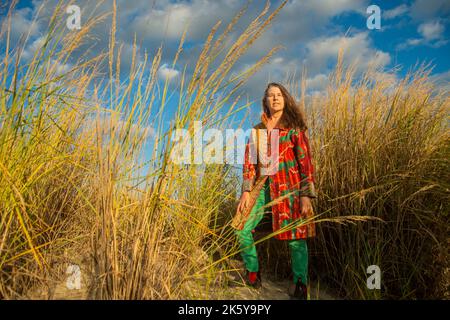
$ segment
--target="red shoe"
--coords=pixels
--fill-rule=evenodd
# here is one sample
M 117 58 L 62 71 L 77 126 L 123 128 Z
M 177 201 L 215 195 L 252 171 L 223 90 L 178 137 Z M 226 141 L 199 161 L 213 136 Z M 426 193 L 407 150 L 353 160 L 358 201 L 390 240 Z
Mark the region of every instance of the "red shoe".
M 250 286 L 256 289 L 258 289 L 262 286 L 262 282 L 261 278 L 260 271 L 256 272 L 249 272 L 247 269 L 246 280 L 246 285 Z

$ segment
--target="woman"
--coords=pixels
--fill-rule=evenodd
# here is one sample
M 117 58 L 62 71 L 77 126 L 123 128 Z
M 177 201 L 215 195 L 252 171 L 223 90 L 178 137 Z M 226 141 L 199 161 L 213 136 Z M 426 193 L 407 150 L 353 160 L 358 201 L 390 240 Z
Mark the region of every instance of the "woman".
M 300 223 L 311 217 L 313 213 L 311 199 L 317 197 L 314 185 L 313 168 L 308 139 L 306 133 L 307 128 L 304 115 L 297 106 L 294 99 L 282 85 L 277 83 L 270 83 L 267 87 L 262 100 L 263 112 L 261 118 L 262 122 L 253 128 L 267 130 L 267 141 L 272 141 L 271 137 L 274 132 L 278 133 L 279 143 L 278 168 L 266 175 L 262 174 L 262 166 L 259 157 L 256 164 L 251 160 L 250 149 L 253 138 L 246 144 L 243 172 L 243 183 L 242 194 L 237 211 L 250 213 L 246 216 L 241 216 L 239 222 L 233 221 L 233 226 L 237 229 L 236 234 L 240 244 L 241 252 L 247 271 L 247 283 L 256 288 L 261 287 L 261 279 L 257 255 L 252 233 L 264 217 L 264 206 L 271 201 L 276 200 L 268 209 L 272 212 L 272 230 L 277 233 L 274 238 L 287 241 L 290 249 L 293 277 L 293 281 L 288 290 L 290 296 L 301 299 L 307 299 L 308 253 L 306 239 L 315 236 L 315 225 Z M 251 191 L 257 201 L 251 202 Z M 266 147 L 270 151 L 270 142 Z

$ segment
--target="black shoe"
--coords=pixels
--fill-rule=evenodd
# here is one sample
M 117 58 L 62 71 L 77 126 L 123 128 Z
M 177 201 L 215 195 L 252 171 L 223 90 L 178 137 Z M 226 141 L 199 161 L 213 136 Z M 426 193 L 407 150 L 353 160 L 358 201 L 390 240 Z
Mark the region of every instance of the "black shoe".
M 257 273 L 257 277 L 255 281 L 251 282 L 249 278 L 249 273 L 250 273 L 247 269 L 246 276 L 246 280 L 245 278 L 246 285 L 250 286 L 256 289 L 257 289 L 261 288 L 262 284 L 261 275 L 259 270 Z
M 308 298 L 308 290 L 306 285 L 302 283 L 300 279 L 299 278 L 296 284 L 291 284 L 288 289 L 288 293 L 291 298 L 297 300 L 307 300 Z

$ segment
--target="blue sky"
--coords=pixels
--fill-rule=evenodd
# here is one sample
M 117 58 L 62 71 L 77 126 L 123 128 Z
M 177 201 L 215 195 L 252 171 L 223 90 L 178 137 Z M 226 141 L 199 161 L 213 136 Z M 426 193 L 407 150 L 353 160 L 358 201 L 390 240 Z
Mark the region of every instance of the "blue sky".
M 432 62 L 434 66 L 432 77 L 447 88 L 450 78 L 450 1 L 442 0 L 379 1 L 371 0 L 290 0 L 275 19 L 271 26 L 253 45 L 234 67 L 231 74 L 242 71 L 277 45 L 284 46 L 240 91 L 256 102 L 250 108 L 250 120 L 244 124 L 245 130 L 257 122 L 261 111 L 260 100 L 266 84 L 270 81 L 283 82 L 287 74 L 295 70 L 299 73 L 304 66 L 307 70 L 307 93 L 314 94 L 324 92 L 329 72 L 334 68 L 339 48 L 344 47 L 346 64 L 358 60 L 358 72 L 364 72 L 370 63 L 375 63 L 380 71 L 380 75 L 396 81 L 401 78 L 418 62 Z M 168 74 L 176 85 L 184 65 L 188 65 L 188 77 L 195 64 L 196 58 L 211 28 L 220 18 L 223 22 L 220 32 L 243 6 L 246 1 L 236 0 L 193 0 L 189 1 L 153 0 L 117 0 L 118 14 L 117 40 L 125 45 L 124 52 L 130 51 L 135 34 L 142 51 L 146 50 L 152 57 L 160 44 L 164 42 L 163 62 L 158 74 L 163 80 Z M 45 15 L 51 12 L 57 1 L 51 0 L 44 6 L 43 15 L 30 30 L 31 22 L 43 0 L 20 0 L 12 18 L 12 36 L 13 42 L 18 40 L 23 32 L 31 32 L 26 49 L 28 55 L 38 47 L 39 40 L 46 32 Z M 87 45 L 93 48 L 90 54 L 94 55 L 107 48 L 110 22 L 107 18 L 103 23 L 97 26 L 94 31 L 95 37 Z M 90 14 L 106 12 L 112 10 L 112 0 L 107 0 L 95 9 L 97 1 L 79 0 L 73 2 L 82 9 L 82 22 Z M 232 34 L 232 40 L 261 12 L 266 2 L 254 0 Z M 368 17 L 366 10 L 369 5 L 378 5 L 381 11 L 381 30 L 369 30 L 365 24 Z M 184 52 L 173 70 L 171 64 L 185 26 L 190 21 Z M 5 20 L 7 3 L 0 11 L 0 23 Z M 124 59 L 121 64 L 125 75 L 131 62 Z M 271 12 L 282 2 L 271 1 Z M 4 54 L 3 38 L 0 43 L 0 55 Z M 396 74 L 392 72 L 393 67 L 400 67 Z M 67 66 L 61 66 L 62 71 Z
M 327 53 L 319 44 L 328 42 L 336 46 L 348 30 L 348 38 L 355 40 L 349 44 L 349 51 L 360 51 L 350 53 L 351 58 L 357 57 L 359 53 L 367 54 L 366 59 L 371 59 L 370 55 L 379 52 L 385 54 L 380 64 L 388 69 L 395 64 L 404 66 L 404 70 L 413 65 L 416 61 L 433 60 L 436 66 L 435 73 L 449 72 L 450 63 L 447 57 L 450 51 L 450 27 L 449 23 L 450 11 L 450 2 L 444 0 L 382 1 L 350 0 L 290 0 L 282 10 L 270 29 L 258 40 L 242 62 L 246 63 L 274 46 L 279 44 L 287 47 L 275 58 L 282 58 L 281 67 L 275 64 L 262 72 L 260 78 L 267 78 L 268 71 L 275 75 L 284 70 L 289 63 L 313 63 L 311 77 L 327 71 L 325 65 L 313 57 L 315 55 L 322 59 L 331 59 L 336 48 L 329 48 Z M 156 49 L 154 45 L 165 41 L 168 61 L 175 50 L 186 22 L 191 22 L 188 38 L 197 50 L 202 43 L 212 26 L 217 20 L 222 19 L 225 25 L 244 4 L 242 0 L 200 0 L 184 1 L 154 0 L 138 0 L 132 1 L 118 0 L 118 40 L 131 45 L 135 32 L 149 53 Z M 43 0 L 20 0 L 13 18 L 13 33 L 27 31 L 27 25 Z M 378 5 L 381 10 L 381 30 L 367 30 L 366 25 L 367 14 L 365 9 L 372 4 Z M 239 28 L 247 25 L 251 17 L 255 17 L 264 5 L 264 1 L 253 1 Z M 82 0 L 73 2 L 87 12 L 97 1 Z M 107 0 L 97 10 L 98 14 L 112 9 L 112 0 Z M 42 23 L 31 36 L 37 38 L 46 31 Z M 99 31 L 109 30 L 110 21 L 106 20 L 103 26 Z M 98 42 L 100 47 L 108 38 L 108 32 Z M 50 10 L 56 1 L 48 1 L 45 9 Z M 273 9 L 282 1 L 271 1 Z M 180 64 L 186 62 L 189 57 L 183 57 Z M 166 23 L 170 28 L 165 32 Z M 5 13 L 3 9 L 1 20 Z
M 362 72 L 370 61 L 375 61 L 379 67 L 388 72 L 395 66 L 401 67 L 398 77 L 402 76 L 418 62 L 431 61 L 435 67 L 433 74 L 449 80 L 450 62 L 448 58 L 450 51 L 450 2 L 443 0 L 382 1 L 352 0 L 290 0 L 269 28 L 234 68 L 235 72 L 254 62 L 276 45 L 284 46 L 262 70 L 250 80 L 245 88 L 251 99 L 258 99 L 268 80 L 282 81 L 288 71 L 306 66 L 308 73 L 308 91 L 313 92 L 323 90 L 326 83 L 325 78 L 334 65 L 337 51 L 340 46 L 346 47 L 347 62 L 359 59 Z M 186 23 L 190 22 L 185 53 L 173 71 L 167 66 L 161 68 L 161 77 L 167 74 L 178 77 L 185 63 L 189 63 L 188 72 L 192 70 L 195 59 L 209 31 L 217 20 L 222 19 L 224 27 L 246 2 L 239 0 L 194 0 L 188 1 L 152 0 L 118 1 L 118 41 L 131 47 L 134 33 L 142 45 L 141 49 L 153 54 L 161 42 L 165 42 L 165 54 L 162 62 L 170 64 Z M 13 38 L 18 39 L 20 34 L 29 30 L 29 24 L 43 0 L 20 0 L 13 18 Z M 381 30 L 370 30 L 366 28 L 367 7 L 374 4 L 381 8 Z M 110 19 L 98 26 L 93 54 L 105 48 L 108 41 Z M 235 34 L 242 30 L 263 8 L 265 1 L 252 1 L 246 14 L 236 28 Z M 45 23 L 38 24 L 31 33 L 29 48 L 34 41 L 46 33 Z M 73 2 L 82 8 L 82 14 L 91 13 L 97 1 L 80 0 Z M 98 14 L 112 9 L 112 0 L 107 0 L 95 10 Z M 44 8 L 51 12 L 57 0 L 48 1 Z M 282 1 L 271 1 L 272 11 Z M 6 11 L 2 10 L 0 19 L 4 20 Z M 127 61 L 122 62 L 126 70 Z
M 371 31 L 370 36 L 372 40 L 372 46 L 390 54 L 392 62 L 388 65 L 399 65 L 403 66 L 403 71 L 401 74 L 418 61 L 431 61 L 435 66 L 434 73 L 442 73 L 450 70 L 450 59 L 448 59 L 450 51 L 450 42 L 449 13 L 450 2 L 442 1 L 371 1 L 371 4 L 375 4 L 380 7 L 382 16 L 381 23 L 381 30 Z M 364 24 L 366 17 L 356 13 L 348 13 L 339 16 L 333 17 L 332 23 L 339 25 L 344 29 L 349 28 L 354 28 L 358 25 Z

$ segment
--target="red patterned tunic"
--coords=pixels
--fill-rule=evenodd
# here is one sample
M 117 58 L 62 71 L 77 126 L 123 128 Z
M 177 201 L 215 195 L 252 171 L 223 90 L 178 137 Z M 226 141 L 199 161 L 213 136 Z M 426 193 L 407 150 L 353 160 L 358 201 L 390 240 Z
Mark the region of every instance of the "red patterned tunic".
M 274 174 L 270 174 L 268 178 L 270 189 L 271 201 L 276 200 L 272 207 L 272 221 L 273 231 L 277 233 L 281 229 L 285 230 L 274 237 L 280 240 L 287 240 L 302 239 L 315 236 L 315 227 L 313 223 L 304 224 L 305 219 L 310 218 L 301 215 L 301 207 L 300 196 L 307 196 L 313 198 L 317 197 L 314 184 L 314 169 L 311 157 L 309 143 L 304 131 L 300 131 L 296 129 L 285 128 L 277 126 L 269 134 L 267 140 L 268 145 L 267 147 L 270 151 L 270 136 L 278 129 L 279 139 L 279 163 L 278 168 Z M 250 138 L 246 145 L 245 152 L 245 159 L 243 169 L 243 191 L 250 191 L 252 188 L 257 178 L 261 175 L 260 162 L 251 160 L 250 144 L 255 142 Z M 261 118 L 262 122 L 252 128 L 256 129 L 266 129 L 266 119 L 264 115 Z

